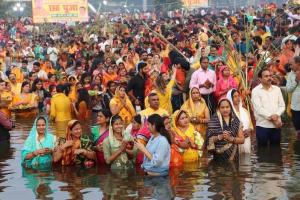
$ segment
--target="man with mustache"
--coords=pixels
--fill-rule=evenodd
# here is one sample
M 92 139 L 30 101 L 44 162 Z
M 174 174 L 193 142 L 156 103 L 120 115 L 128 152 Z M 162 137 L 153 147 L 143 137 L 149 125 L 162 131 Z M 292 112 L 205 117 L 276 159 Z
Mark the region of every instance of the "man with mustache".
M 285 104 L 280 88 L 276 86 L 271 84 L 272 82 L 272 75 L 269 69 L 265 68 L 258 73 L 258 77 L 260 78 L 261 83 L 252 90 L 252 98 L 251 100 L 253 104 L 255 118 L 256 120 L 256 135 L 258 146 L 268 146 L 268 144 L 273 145 L 279 145 L 281 138 L 281 125 L 282 127 L 281 116 L 285 110 Z

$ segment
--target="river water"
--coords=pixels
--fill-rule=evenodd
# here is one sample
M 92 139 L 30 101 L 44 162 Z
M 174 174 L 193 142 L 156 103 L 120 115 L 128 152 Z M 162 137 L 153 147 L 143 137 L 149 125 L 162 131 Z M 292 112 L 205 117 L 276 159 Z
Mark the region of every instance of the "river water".
M 0 143 L 0 200 L 13 199 L 87 199 L 91 200 L 96 199 L 159 199 L 163 200 L 174 199 L 255 199 L 259 200 L 272 199 L 300 199 L 300 140 L 297 140 L 294 131 L 289 124 L 283 130 L 281 147 L 277 148 L 263 149 L 257 149 L 253 140 L 253 152 L 251 156 L 247 157 L 242 157 L 239 164 L 212 163 L 206 157 L 194 165 L 186 165 L 180 169 L 172 169 L 168 177 L 149 177 L 141 175 L 138 171 L 117 171 L 109 172 L 101 167 L 88 169 L 77 167 L 53 167 L 53 169 L 41 171 L 23 169 L 20 164 L 20 152 L 34 120 L 28 119 L 17 122 L 16 127 L 11 133 L 11 138 L 10 143 Z

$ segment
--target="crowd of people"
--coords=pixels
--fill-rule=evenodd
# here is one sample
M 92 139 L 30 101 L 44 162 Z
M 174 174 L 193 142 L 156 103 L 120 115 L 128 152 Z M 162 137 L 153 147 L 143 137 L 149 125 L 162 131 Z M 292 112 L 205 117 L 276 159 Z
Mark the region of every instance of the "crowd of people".
M 119 16 L 108 16 L 111 30 L 107 31 L 107 24 L 98 31 L 90 32 L 83 23 L 77 27 L 56 24 L 51 26 L 59 27 L 58 31 L 50 30 L 37 34 L 31 21 L 27 18 L 12 21 L 2 20 L 0 30 L 0 140 L 9 140 L 9 131 L 13 128 L 12 115 L 17 122 L 22 118 L 36 118 L 22 150 L 22 165 L 33 168 L 44 165 L 59 164 L 64 166 L 79 165 L 90 167 L 97 165 L 117 169 L 127 169 L 141 166 L 146 174 L 157 176 L 168 174 L 169 168 L 196 162 L 208 152 L 215 161 L 238 161 L 240 156 L 251 153 L 254 133 L 258 146 L 279 145 L 281 138 L 282 116 L 286 111 L 292 119 L 296 131 L 300 136 L 300 61 L 299 48 L 300 22 L 300 7 L 277 7 L 273 4 L 263 9 L 246 8 L 231 15 L 226 9 L 213 13 L 208 10 L 198 10 L 191 12 L 175 12 L 173 17 L 154 14 L 136 17 L 130 14 Z M 84 133 L 84 127 L 92 116 L 97 119 L 95 125 L 90 127 L 88 133 Z M 49 123 L 54 123 L 56 133 L 50 133 Z M 282 89 L 288 93 L 288 99 L 284 100 Z M 247 75 L 245 79 L 240 71 Z M 83 29 L 79 34 L 77 28 Z

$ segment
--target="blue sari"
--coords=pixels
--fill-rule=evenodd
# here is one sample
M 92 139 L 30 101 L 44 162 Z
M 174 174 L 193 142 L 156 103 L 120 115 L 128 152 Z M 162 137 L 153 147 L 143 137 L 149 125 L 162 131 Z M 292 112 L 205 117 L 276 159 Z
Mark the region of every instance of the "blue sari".
M 29 134 L 29 135 L 26 140 L 23 148 L 21 152 L 21 161 L 23 166 L 29 168 L 34 168 L 47 167 L 51 166 L 53 160 L 52 155 L 52 154 L 39 155 L 31 159 L 26 159 L 27 154 L 31 153 L 39 149 L 45 148 L 49 148 L 52 149 L 55 147 L 56 137 L 49 132 L 48 119 L 44 118 L 46 122 L 46 128 L 44 137 L 42 141 L 38 141 L 38 135 L 36 125 L 37 127 L 37 117 Z

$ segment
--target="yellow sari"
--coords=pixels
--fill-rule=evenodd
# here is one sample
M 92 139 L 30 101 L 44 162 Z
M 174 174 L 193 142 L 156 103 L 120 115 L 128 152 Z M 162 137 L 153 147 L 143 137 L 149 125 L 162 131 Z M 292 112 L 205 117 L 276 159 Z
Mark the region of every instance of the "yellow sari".
M 136 113 L 134 108 L 132 104 L 127 95 L 125 96 L 126 106 L 126 107 L 130 109 L 128 110 L 123 106 L 121 110 L 119 111 L 118 115 L 122 118 L 126 125 L 130 124 L 132 120 Z M 115 94 L 113 98 L 111 99 L 110 104 L 110 108 L 113 107 L 120 107 L 122 106 L 122 102 L 120 96 L 120 87 L 118 87 L 115 92 Z
M 200 104 L 198 105 L 195 104 L 192 99 L 191 95 L 192 91 L 195 88 L 192 88 L 189 93 L 189 99 L 185 101 L 181 108 L 181 110 L 185 110 L 191 118 L 195 117 L 198 119 L 205 119 L 206 112 L 207 113 L 209 114 L 209 110 L 204 99 L 202 97 L 200 100 Z M 207 125 L 205 124 L 193 124 L 193 125 L 198 132 L 204 137 L 206 132 Z
M 204 143 L 204 140 L 200 134 L 200 133 L 195 130 L 194 126 L 190 123 L 188 129 L 184 132 L 183 132 L 177 127 L 177 123 L 179 115 L 183 112 L 186 112 L 183 110 L 178 110 L 173 114 L 172 119 L 172 124 L 174 132 L 184 139 L 189 138 L 190 141 L 198 146 L 198 149 L 194 149 L 190 148 L 184 150 L 184 152 L 182 156 L 183 158 L 183 162 L 193 162 L 198 161 L 199 157 L 203 156 L 202 155 L 202 150 L 201 150 Z
M 0 94 L 1 95 L 1 99 L 2 103 L 4 101 L 7 106 L 3 107 L 0 109 L 6 116 L 6 117 L 10 118 L 11 117 L 11 113 L 9 109 L 8 108 L 11 103 L 13 98 L 13 94 L 10 92 L 5 91 Z

